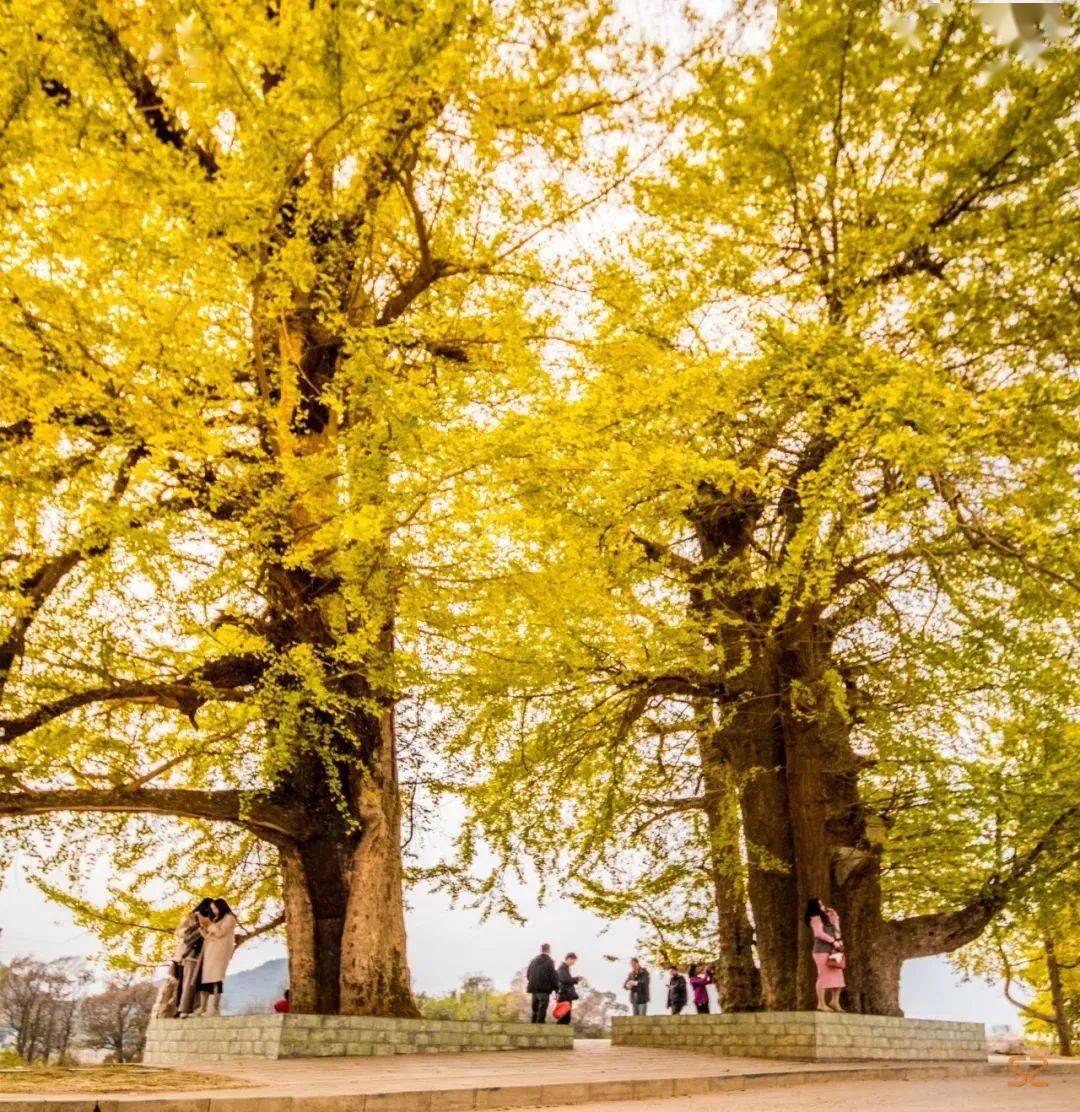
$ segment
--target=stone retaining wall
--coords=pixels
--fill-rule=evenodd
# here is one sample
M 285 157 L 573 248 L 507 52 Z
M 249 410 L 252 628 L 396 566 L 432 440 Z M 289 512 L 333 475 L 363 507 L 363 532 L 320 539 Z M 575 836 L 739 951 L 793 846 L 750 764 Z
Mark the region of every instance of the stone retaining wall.
M 703 1050 L 726 1056 L 828 1060 L 984 1061 L 988 1058 L 983 1024 L 809 1011 L 802 1012 L 746 1013 L 677 1016 L 613 1017 L 612 1036 L 613 1044 Z
M 446 1053 L 467 1051 L 573 1049 L 573 1027 L 566 1026 L 487 1022 L 289 1014 L 222 1017 L 192 1017 L 184 1019 L 151 1019 L 143 1061 L 153 1065 L 185 1065 L 243 1057 L 275 1058 L 366 1056 L 418 1053 Z

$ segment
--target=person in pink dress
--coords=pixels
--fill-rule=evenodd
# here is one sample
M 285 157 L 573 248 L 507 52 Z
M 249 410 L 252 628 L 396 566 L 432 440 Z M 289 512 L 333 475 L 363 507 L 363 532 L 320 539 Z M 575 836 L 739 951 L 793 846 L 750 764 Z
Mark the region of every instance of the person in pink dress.
M 845 985 L 843 962 L 843 944 L 838 913 L 813 896 L 807 903 L 804 919 L 813 937 L 813 957 L 817 970 L 816 990 L 817 996 L 817 1010 L 841 1012 L 840 994 Z M 827 1001 L 826 994 L 832 996 Z

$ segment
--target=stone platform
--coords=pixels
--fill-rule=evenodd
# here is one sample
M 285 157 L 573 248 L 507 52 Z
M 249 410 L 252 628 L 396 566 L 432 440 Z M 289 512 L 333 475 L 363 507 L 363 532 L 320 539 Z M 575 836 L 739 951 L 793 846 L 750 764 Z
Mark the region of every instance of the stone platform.
M 717 1055 L 819 1061 L 987 1061 L 987 1051 L 984 1025 L 973 1023 L 811 1011 L 803 1012 L 743 1013 L 678 1016 L 637 1016 L 613 1018 L 612 1039 L 613 1045 L 706 1051 Z
M 502 1050 L 572 1050 L 574 1033 L 568 1025 L 511 1023 L 289 1014 L 260 1015 L 221 1017 L 194 1016 L 186 1019 L 151 1019 L 143 1059 L 148 1065 L 191 1066 L 237 1058 L 273 1058 L 364 1057 L 418 1053 L 431 1054 Z

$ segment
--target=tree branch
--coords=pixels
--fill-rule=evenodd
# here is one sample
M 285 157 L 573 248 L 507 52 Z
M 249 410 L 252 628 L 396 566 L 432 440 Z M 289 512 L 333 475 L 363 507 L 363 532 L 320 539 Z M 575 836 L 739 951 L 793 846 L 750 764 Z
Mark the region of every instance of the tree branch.
M 259 796 L 233 789 L 207 790 L 172 788 L 136 789 L 114 788 L 63 788 L 0 793 L 0 817 L 22 817 L 65 812 L 127 813 L 150 814 L 224 822 L 238 826 L 273 844 L 280 845 L 302 840 L 307 832 L 301 813 L 272 803 Z
M 1014 859 L 1008 871 L 1002 876 L 991 878 L 970 902 L 960 908 L 891 921 L 890 926 L 904 960 L 952 951 L 977 938 L 995 914 L 1005 906 L 1011 896 L 1028 878 L 1040 860 L 1061 841 L 1070 823 L 1080 812 L 1080 805 L 1067 809 L 1054 820 L 1030 850 Z M 1069 857 L 1080 856 L 1080 851 L 1074 849 Z
M 142 116 L 151 132 L 160 142 L 181 152 L 194 154 L 208 179 L 214 179 L 219 168 L 213 152 L 195 141 L 165 103 L 157 86 L 121 39 L 117 29 L 96 12 L 87 25 L 87 31 L 114 61 L 121 79 L 132 97 L 138 113 Z
M 262 658 L 253 653 L 218 658 L 175 680 L 129 681 L 73 693 L 43 706 L 20 718 L 0 719 L 0 744 L 9 743 L 74 710 L 94 704 L 112 702 L 151 703 L 181 711 L 194 721 L 195 714 L 206 701 L 226 698 L 237 689 L 250 686 L 261 676 L 266 666 Z
M 961 533 L 973 550 L 989 548 L 1003 556 L 1016 560 L 1034 574 L 1044 576 L 1061 583 L 1080 593 L 1080 581 L 1039 564 L 1033 563 L 1016 543 L 991 530 L 979 520 L 977 515 L 966 509 L 962 495 L 954 483 L 945 475 L 937 471 L 930 471 L 929 476 L 936 492 L 951 512 Z
M 1009 1003 L 1032 1018 L 1042 1021 L 1052 1026 L 1056 1026 L 1056 1019 L 1047 1013 L 1043 1013 L 1013 997 L 1011 993 L 1013 974 L 1011 966 L 1003 946 L 999 942 L 996 947 L 1005 977 L 1003 993 Z
M 16 660 L 23 652 L 27 633 L 35 618 L 66 575 L 84 559 L 103 554 L 112 542 L 112 537 L 93 542 L 83 537 L 83 543 L 48 559 L 32 574 L 24 577 L 17 588 L 23 597 L 23 604 L 0 646 L 0 697 L 2 697 L 9 676 Z M 117 504 L 127 489 L 135 466 L 146 454 L 146 447 L 141 443 L 129 448 L 115 475 L 109 499 L 112 504 Z
M 940 279 L 944 276 L 946 261 L 932 253 L 927 243 L 917 243 L 906 250 L 897 261 L 877 273 L 860 279 L 857 284 L 861 288 L 885 285 L 904 277 L 918 273 L 924 273 Z
M 632 538 L 642 549 L 649 560 L 654 562 L 667 564 L 687 576 L 691 576 L 701 569 L 693 561 L 674 551 L 670 545 L 665 545 L 640 535 L 631 529 L 630 534 Z
M 263 924 L 239 935 L 236 939 L 236 946 L 239 946 L 246 942 L 256 938 L 273 930 L 285 923 L 285 915 L 282 913 Z

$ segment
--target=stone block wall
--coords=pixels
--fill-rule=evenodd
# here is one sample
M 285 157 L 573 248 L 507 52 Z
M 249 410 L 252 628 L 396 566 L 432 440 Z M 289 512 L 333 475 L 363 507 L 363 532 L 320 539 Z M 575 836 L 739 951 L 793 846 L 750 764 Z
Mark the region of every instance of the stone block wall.
M 573 1049 L 573 1029 L 567 1026 L 471 1021 L 453 1021 L 342 1016 L 302 1015 L 260 1015 L 150 1020 L 143 1060 L 148 1064 L 181 1066 L 237 1058 L 274 1058 L 364 1056 L 416 1053 L 442 1053 L 467 1051 Z
M 674 1016 L 613 1017 L 612 1042 L 617 1045 L 695 1049 L 726 1056 L 821 1060 L 984 1061 L 988 1058 L 983 1024 L 808 1011 L 804 1012 L 748 1013 Z
M 524 1049 L 573 1049 L 573 1028 L 546 1024 L 410 1019 L 387 1019 L 368 1017 L 289 1015 L 282 1033 L 280 1057 L 300 1057 L 405 1053 L 424 1053 Z

